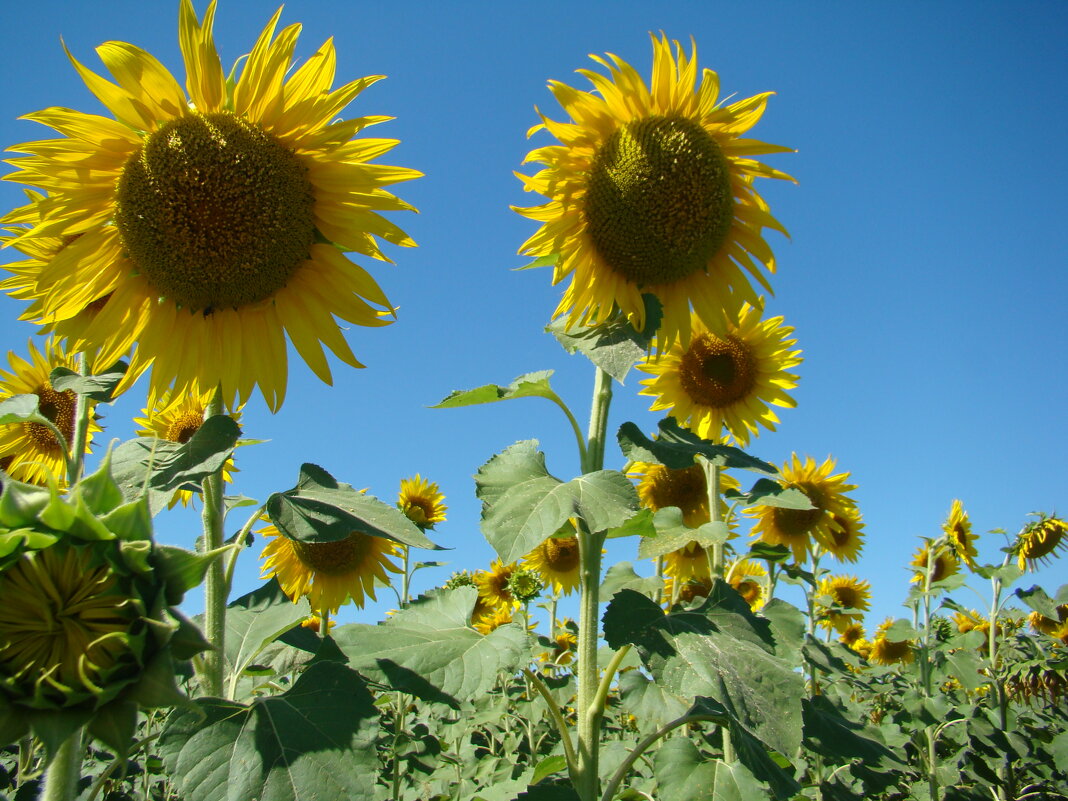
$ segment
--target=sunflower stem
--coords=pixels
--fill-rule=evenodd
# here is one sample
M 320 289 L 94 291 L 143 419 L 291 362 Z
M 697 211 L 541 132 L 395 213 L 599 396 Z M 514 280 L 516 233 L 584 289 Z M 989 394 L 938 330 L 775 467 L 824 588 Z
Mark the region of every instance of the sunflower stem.
M 91 407 L 88 395 L 84 393 L 78 393 L 76 403 L 72 443 L 64 443 L 65 447 L 70 446 L 70 457 L 67 463 L 68 467 L 68 481 L 71 486 L 80 479 L 84 466 L 84 457 L 87 441 Z M 79 354 L 77 364 L 78 372 L 83 375 L 87 373 L 84 354 Z
M 574 774 L 576 770 L 576 757 L 570 731 L 558 705 L 553 698 L 549 689 L 537 674 L 527 668 L 522 668 L 523 672 L 530 684 L 541 696 L 545 702 L 561 740 L 568 769 L 570 774 Z
M 723 522 L 720 507 L 720 483 L 721 467 L 708 460 L 702 460 L 706 481 L 709 508 L 710 522 L 714 524 Z M 709 556 L 709 565 L 712 579 L 724 578 L 725 556 L 725 542 L 717 541 L 712 546 Z
M 223 689 L 225 622 L 227 591 L 226 570 L 221 560 L 215 558 L 208 567 L 205 585 L 205 635 L 212 648 L 203 658 L 202 689 L 206 695 L 221 696 Z M 222 467 L 219 471 L 205 478 L 203 484 L 203 511 L 202 515 L 204 552 L 210 552 L 222 547 L 224 543 L 224 513 L 222 483 Z M 204 420 L 223 413 L 222 393 L 217 388 L 205 411 Z
M 39 801 L 73 801 L 76 795 L 76 788 L 80 774 L 82 759 L 82 730 L 78 729 L 59 746 L 45 774 L 44 788 Z
M 583 474 L 597 471 L 603 469 L 608 413 L 612 398 L 612 379 L 605 371 L 598 367 L 596 371 L 594 392 L 592 401 L 586 449 L 581 453 Z

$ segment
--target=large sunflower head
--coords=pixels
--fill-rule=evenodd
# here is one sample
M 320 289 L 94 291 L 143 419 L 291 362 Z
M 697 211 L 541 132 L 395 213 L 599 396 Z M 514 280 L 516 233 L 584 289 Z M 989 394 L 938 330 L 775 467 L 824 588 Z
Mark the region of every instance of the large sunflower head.
M 343 109 L 380 75 L 333 87 L 336 51 L 328 40 L 300 68 L 291 68 L 300 25 L 291 25 L 275 34 L 281 8 L 270 20 L 233 80 L 227 78 L 213 40 L 214 1 L 199 20 L 190 0 L 180 0 L 179 31 L 188 95 L 168 70 L 149 53 L 123 42 L 107 42 L 96 50 L 114 83 L 70 57 L 81 78 L 114 117 L 51 108 L 25 116 L 57 130 L 64 138 L 26 143 L 12 149 L 27 154 L 10 160 L 17 171 L 6 177 L 41 190 L 35 200 L 7 215 L 6 224 L 23 228 L 16 245 L 45 238 L 67 243 L 51 259 L 39 259 L 32 293 L 39 302 L 39 322 L 52 326 L 81 317 L 85 328 L 67 335 L 106 365 L 135 348 L 123 387 L 150 368 L 150 393 L 220 386 L 227 406 L 248 398 L 257 384 L 272 410 L 282 405 L 287 381 L 286 333 L 300 356 L 323 381 L 332 381 L 322 344 L 345 363 L 359 367 L 334 318 L 365 327 L 385 324 L 393 308 L 371 276 L 344 256 L 347 251 L 386 261 L 375 237 L 406 247 L 415 243 L 378 213 L 411 208 L 383 188 L 418 176 L 417 171 L 370 163 L 396 145 L 394 140 L 352 137 L 386 117 L 337 118 Z
M 567 595 L 578 589 L 580 574 L 580 556 L 578 538 L 574 536 L 564 536 L 549 538 L 525 556 L 522 563 L 525 568 L 537 572 L 554 593 Z
M 954 499 L 949 516 L 942 526 L 943 531 L 958 559 L 970 567 L 975 567 L 978 554 L 975 544 L 977 537 L 973 535 L 971 523 L 960 499 Z
M 656 397 L 650 410 L 664 410 L 705 439 L 718 441 L 726 428 L 726 440 L 744 447 L 761 426 L 773 431 L 779 420 L 771 406 L 794 407 L 796 403 L 787 391 L 796 387 L 797 377 L 789 370 L 802 362 L 799 350 L 789 350 L 797 341 L 789 338 L 793 328 L 782 325 L 783 317 L 761 321 L 759 313 L 747 305 L 741 311 L 736 321 L 728 321 L 725 333 L 712 333 L 695 314 L 692 323 L 692 337 L 686 345 L 681 340 L 657 355 L 650 354 L 637 368 L 654 376 L 641 382 L 645 386 L 639 393 Z
M 818 467 L 812 457 L 806 457 L 803 463 L 797 454 L 792 454 L 791 459 L 783 465 L 780 475 L 780 483 L 783 487 L 800 489 L 808 498 L 813 508 L 804 510 L 767 506 L 753 507 L 745 510 L 747 515 L 757 518 L 751 532 L 764 542 L 789 546 L 792 550 L 796 562 L 803 563 L 814 538 L 823 545 L 835 542 L 834 533 L 855 507 L 855 502 L 846 494 L 857 486 L 847 483 L 849 472 L 835 473 L 836 461 L 830 456 Z
M 639 331 L 644 327 L 644 292 L 659 297 L 664 313 L 660 336 L 663 348 L 690 337 L 690 307 L 709 329 L 723 331 L 725 309 L 733 317 L 745 302 L 760 305 L 749 279 L 754 278 L 770 292 L 765 272 L 775 272 L 775 260 L 761 232 L 769 227 L 785 233 L 753 186 L 756 177 L 790 178 L 750 157 L 790 150 L 742 137 L 762 116 L 770 92 L 722 106 L 717 104 L 720 83 L 714 71 L 704 70 L 699 84 L 695 45 L 688 56 L 679 43 L 653 36 L 653 81 L 648 86 L 634 68 L 614 55 L 593 60 L 608 70 L 608 76 L 592 70 L 578 71 L 593 84 L 593 93 L 551 80 L 549 88 L 571 119 L 560 123 L 545 117 L 529 133 L 545 129 L 561 143 L 532 150 L 524 161 L 546 165 L 532 177 L 520 176 L 525 189 L 548 197 L 546 204 L 516 211 L 543 224 L 519 251 L 532 257 L 556 257 L 553 283 L 572 278 L 556 311 L 571 324 L 600 324 L 622 311 Z
M 308 597 L 313 613 L 322 617 L 324 611 L 334 615 L 350 598 L 357 607 L 363 608 L 366 596 L 375 601 L 375 583 L 390 584 L 387 572 L 400 573 L 400 568 L 389 558 L 397 553 L 397 546 L 390 540 L 357 531 L 340 540 L 313 542 L 289 538 L 270 523 L 258 532 L 268 539 L 262 554 L 264 560 L 261 577 L 277 579 L 283 591 L 295 604 L 304 596 Z
M 704 468 L 698 464 L 683 468 L 669 468 L 663 464 L 634 462 L 627 476 L 638 481 L 637 490 L 642 506 L 656 511 L 668 507 L 678 507 L 682 513 L 684 524 L 694 529 L 710 521 L 707 483 Z M 720 490 L 737 489 L 741 486 L 737 479 L 725 471 L 720 471 Z M 720 509 L 721 518 L 726 514 L 727 506 L 721 495 Z
M 841 633 L 850 624 L 862 621 L 864 612 L 870 608 L 871 591 L 869 582 L 861 580 L 854 576 L 839 575 L 823 578 L 817 589 L 817 597 L 822 596 L 828 599 L 829 603 L 816 605 L 821 616 L 820 624 L 827 628 L 833 628 Z
M 10 372 L 0 369 L 0 402 L 15 395 L 29 394 L 38 396 L 38 412 L 50 421 L 62 434 L 67 446 L 73 441 L 76 419 L 77 396 L 73 390 L 55 391 L 50 380 L 50 373 L 57 367 L 78 370 L 76 357 L 67 354 L 59 343 L 50 339 L 41 353 L 31 340 L 28 344 L 29 361 L 9 351 Z M 0 465 L 14 479 L 43 486 L 50 477 L 61 485 L 66 483 L 65 449 L 52 430 L 42 423 L 25 422 L 0 425 Z M 86 454 L 90 450 L 92 434 L 102 430 L 91 410 L 96 403 L 87 398 L 90 408 L 90 420 L 86 444 Z
M 138 426 L 137 435 L 151 437 L 182 444 L 188 442 L 204 423 L 206 413 L 215 390 L 203 391 L 194 386 L 184 393 L 177 394 L 168 392 L 158 399 L 149 398 L 149 403 L 142 411 L 143 416 L 134 418 L 134 423 Z M 186 507 L 196 493 L 192 490 L 178 489 L 170 500 L 168 508 L 172 508 L 179 502 Z M 232 456 L 225 462 L 222 475 L 225 482 L 232 482 L 232 474 L 237 471 Z M 239 406 L 228 415 L 240 423 L 241 410 Z
M 1037 565 L 1045 562 L 1068 544 L 1068 523 L 1054 515 L 1048 516 L 1041 514 L 1039 519 L 1027 525 L 1019 534 L 1013 547 L 1017 558 L 1018 567 L 1022 570 L 1030 569 L 1034 570 Z
M 914 658 L 911 640 L 891 640 L 886 637 L 887 632 L 893 624 L 893 619 L 888 617 L 877 629 L 871 644 L 868 659 L 873 662 L 884 665 L 903 664 L 911 663 Z
M 959 572 L 960 566 L 956 553 L 952 548 L 934 546 L 933 542 L 927 541 L 916 552 L 910 564 L 915 568 L 911 582 L 924 584 L 929 570 L 931 585 Z
M 447 507 L 444 503 L 445 496 L 441 492 L 437 483 L 431 483 L 417 474 L 412 478 L 402 479 L 397 504 L 407 517 L 422 530 L 432 529 L 434 525 L 445 520 Z

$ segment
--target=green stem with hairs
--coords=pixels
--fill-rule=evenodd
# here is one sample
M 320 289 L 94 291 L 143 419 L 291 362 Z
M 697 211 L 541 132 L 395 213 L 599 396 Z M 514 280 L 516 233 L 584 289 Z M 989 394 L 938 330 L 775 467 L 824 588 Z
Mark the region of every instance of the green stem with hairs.
M 72 485 L 79 480 L 83 471 L 85 453 L 90 417 L 90 399 L 85 393 L 77 393 L 74 421 L 73 440 L 69 443 L 70 451 L 70 457 L 67 463 L 68 469 L 68 481 Z M 78 373 L 86 375 L 85 358 L 83 353 L 78 355 Z M 63 443 L 64 447 L 68 447 L 68 443 Z
M 73 733 L 59 746 L 45 774 L 44 787 L 39 801 L 72 801 L 76 796 L 76 790 L 81 768 L 83 751 L 82 744 L 82 730 L 78 729 Z
M 567 723 L 562 714 L 559 707 L 553 698 L 549 689 L 537 674 L 527 668 L 522 668 L 523 672 L 532 686 L 542 697 L 546 704 L 561 739 L 569 774 L 573 774 L 576 770 L 577 762 L 573 743 Z
M 215 559 L 208 566 L 205 583 L 205 606 L 204 621 L 205 635 L 212 648 L 203 658 L 202 691 L 208 696 L 222 696 L 223 689 L 226 601 L 228 596 L 226 571 L 221 559 Z M 217 472 L 205 478 L 203 484 L 203 511 L 202 515 L 204 552 L 210 552 L 222 547 L 224 543 L 224 515 L 222 466 Z M 224 413 L 221 392 L 217 388 L 205 411 L 204 419 Z

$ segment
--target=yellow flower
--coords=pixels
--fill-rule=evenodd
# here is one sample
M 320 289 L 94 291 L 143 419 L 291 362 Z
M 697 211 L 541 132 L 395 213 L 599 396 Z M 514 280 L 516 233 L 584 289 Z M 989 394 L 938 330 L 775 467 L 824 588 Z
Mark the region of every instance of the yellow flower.
M 402 572 L 388 557 L 397 553 L 397 547 L 392 541 L 360 532 L 353 532 L 341 540 L 322 542 L 302 542 L 285 536 L 271 523 L 258 532 L 269 539 L 261 555 L 264 560 L 261 578 L 275 577 L 286 595 L 296 603 L 303 595 L 308 597 L 313 613 L 321 617 L 323 612 L 336 613 L 350 598 L 357 607 L 363 607 L 366 595 L 375 601 L 375 579 L 389 585 L 387 571 L 397 573 Z
M 438 484 L 429 482 L 417 474 L 412 478 L 402 479 L 397 505 L 409 519 L 423 530 L 432 529 L 434 525 L 445 520 L 447 508 L 443 502 L 445 496 L 440 491 Z
M 897 641 L 889 640 L 884 635 L 893 623 L 893 619 L 888 617 L 877 629 L 870 649 L 869 660 L 878 664 L 889 665 L 900 663 L 905 664 L 912 663 L 914 656 L 910 640 Z
M 930 561 L 930 583 L 941 581 L 959 572 L 960 564 L 956 556 L 956 552 L 951 548 L 939 548 L 932 552 L 932 544 L 929 540 L 917 550 L 910 564 L 916 569 L 910 582 L 917 583 L 924 583 Z
M 504 607 L 517 607 L 518 603 L 508 590 L 508 582 L 517 567 L 515 562 L 504 564 L 499 560 L 493 560 L 489 571 L 478 571 L 473 577 L 474 584 L 478 592 L 479 600 L 486 606 L 491 608 Z
M 945 534 L 958 559 L 970 567 L 975 567 L 978 553 L 974 545 L 976 538 L 973 534 L 970 520 L 959 499 L 954 499 L 949 516 L 941 528 Z
M 670 607 L 673 603 L 688 603 L 699 597 L 707 597 L 711 591 L 713 584 L 709 570 L 707 575 L 703 576 L 692 575 L 686 578 L 676 580 L 671 574 L 664 574 L 664 593 L 665 605 Z M 676 595 L 676 584 L 677 586 L 677 598 Z
M 850 624 L 861 622 L 864 612 L 870 608 L 871 591 L 869 582 L 850 576 L 829 576 L 821 580 L 817 590 L 817 596 L 828 596 L 831 600 L 831 606 L 819 606 L 821 617 L 819 623 L 826 628 L 833 628 L 842 634 Z
M 703 467 L 696 464 L 687 468 L 673 469 L 660 464 L 635 462 L 628 473 L 629 478 L 638 480 L 637 490 L 641 505 L 654 511 L 668 507 L 677 507 L 682 511 L 684 524 L 694 529 L 710 521 L 707 484 Z M 720 490 L 738 489 L 740 485 L 736 478 L 721 470 L 720 477 Z M 721 497 L 720 509 L 722 518 L 727 510 L 727 506 Z
M 76 358 L 65 353 L 61 345 L 49 339 L 42 354 L 31 340 L 28 344 L 29 362 L 10 351 L 8 356 L 11 372 L 0 369 L 0 401 L 21 394 L 37 395 L 39 413 L 52 422 L 63 435 L 69 448 L 75 434 L 77 396 L 72 390 L 57 392 L 50 383 L 50 374 L 57 366 L 77 370 Z M 14 479 L 43 486 L 50 476 L 63 486 L 67 480 L 65 449 L 56 439 L 54 432 L 40 422 L 0 424 L 0 466 Z M 93 434 L 102 430 L 91 410 L 97 404 L 90 400 L 90 420 L 84 452 L 89 453 Z
M 1037 564 L 1045 562 L 1047 558 L 1053 555 L 1068 542 L 1068 522 L 1054 516 L 1041 515 L 1038 521 L 1028 524 L 1018 535 L 1014 548 L 1019 569 L 1026 570 L 1029 566 L 1033 571 Z
M 1035 611 L 1031 612 L 1028 619 L 1033 629 L 1049 636 L 1059 641 L 1063 644 L 1068 645 L 1068 604 L 1062 604 L 1055 608 L 1059 619 L 1055 620 L 1047 617 Z
M 551 537 L 525 556 L 522 561 L 523 567 L 538 573 L 547 585 L 551 586 L 555 594 L 569 594 L 579 587 L 580 561 L 578 538 L 573 537 Z
M 215 390 L 202 391 L 194 386 L 176 397 L 170 391 L 152 402 L 142 410 L 143 417 L 134 418 L 134 423 L 139 426 L 136 432 L 138 436 L 147 436 L 183 444 L 189 441 L 204 423 L 205 414 Z M 195 495 L 193 491 L 181 489 L 176 491 L 167 508 L 172 508 L 179 502 L 186 507 Z M 237 472 L 231 456 L 224 465 L 222 475 L 225 482 L 232 482 L 232 473 Z M 241 412 L 239 407 L 228 415 L 240 423 Z
M 66 137 L 22 144 L 12 149 L 27 155 L 10 160 L 17 170 L 6 178 L 37 188 L 44 194 L 8 215 L 5 224 L 24 227 L 16 245 L 43 238 L 74 239 L 38 268 L 34 293 L 40 301 L 40 323 L 57 326 L 98 305 L 75 342 L 108 365 L 136 346 L 122 389 L 150 368 L 150 394 L 220 386 L 228 408 L 247 399 L 258 385 L 272 411 L 283 403 L 287 381 L 286 333 L 300 356 L 321 380 L 332 381 L 323 343 L 344 363 L 359 366 L 334 317 L 361 326 L 382 326 L 395 311 L 371 276 L 344 256 L 347 251 L 387 261 L 374 237 L 407 247 L 415 243 L 378 212 L 412 208 L 382 188 L 420 175 L 414 170 L 369 163 L 396 145 L 393 140 L 352 137 L 384 116 L 338 120 L 340 112 L 380 75 L 354 81 L 332 90 L 336 51 L 328 40 L 299 68 L 290 70 L 300 26 L 290 25 L 274 35 L 281 8 L 265 27 L 234 81 L 226 78 L 213 39 L 214 1 L 199 21 L 190 0 L 180 0 L 179 33 L 189 98 L 172 74 L 150 54 L 127 43 L 109 42 L 96 49 L 115 84 L 70 57 L 81 78 L 115 118 L 52 107 L 26 116 Z
M 540 654 L 539 660 L 549 666 L 562 666 L 572 663 L 577 646 L 577 626 L 571 618 L 564 618 L 557 621 L 556 630 L 551 640 L 552 650 Z
M 743 559 L 727 566 L 726 573 L 728 582 L 746 601 L 752 610 L 756 611 L 763 607 L 766 602 L 765 585 L 764 581 L 768 574 L 766 568 L 759 562 L 747 559 Z
M 711 572 L 708 551 L 695 541 L 691 541 L 681 548 L 663 556 L 663 574 L 681 582 L 694 580 L 699 583 L 710 578 Z
M 495 606 L 485 611 L 481 614 L 477 616 L 473 616 L 472 627 L 483 635 L 487 635 L 500 626 L 507 624 L 512 622 L 514 611 L 511 605 L 505 606 Z
M 857 487 L 847 483 L 850 473 L 833 473 L 837 462 L 829 456 L 819 467 L 810 456 L 802 463 L 795 452 L 782 469 L 780 483 L 783 487 L 800 489 L 809 499 L 814 508 L 801 510 L 767 506 L 758 506 L 746 510 L 746 514 L 757 519 L 751 532 L 764 542 L 789 546 L 792 550 L 796 562 L 803 563 L 813 537 L 822 544 L 835 542 L 834 532 L 843 528 L 843 520 L 849 520 L 849 513 L 855 509 L 855 503 L 846 493 Z
M 584 92 L 553 80 L 548 86 L 572 122 L 556 122 L 543 115 L 530 134 L 544 128 L 561 143 L 532 150 L 524 161 L 546 165 L 532 177 L 520 176 L 525 188 L 550 198 L 545 205 L 515 210 L 543 225 L 519 250 L 532 257 L 556 256 L 553 283 L 573 278 L 553 316 L 567 314 L 567 324 L 600 324 L 622 311 L 639 331 L 644 327 L 644 292 L 657 295 L 665 312 L 659 338 L 663 347 L 690 336 L 690 305 L 708 328 L 723 331 L 725 309 L 733 318 L 744 302 L 760 305 L 750 276 L 770 291 L 765 272 L 775 272 L 775 260 L 761 233 L 766 226 L 785 233 L 753 186 L 755 177 L 790 178 L 750 157 L 790 149 L 740 137 L 760 120 L 770 92 L 718 107 L 719 77 L 706 68 L 699 85 L 695 45 L 688 57 L 680 44 L 653 36 L 653 73 L 649 87 L 631 66 L 614 55 L 592 58 L 609 71 L 609 77 L 592 70 L 579 70 L 597 92 Z
M 845 625 L 840 631 L 839 641 L 856 651 L 859 643 L 866 642 L 866 633 L 862 623 L 854 621 Z
M 857 509 L 847 508 L 840 513 L 831 513 L 832 524 L 829 528 L 829 533 L 820 532 L 819 541 L 825 551 L 841 561 L 856 562 L 863 545 L 864 538 L 862 533 L 863 525 L 861 514 Z
M 758 312 L 748 305 L 742 309 L 736 323 L 730 320 L 723 335 L 710 332 L 695 314 L 692 323 L 692 337 L 687 345 L 679 342 L 657 355 L 650 354 L 637 368 L 654 376 L 642 381 L 641 394 L 655 397 L 651 411 L 665 410 L 704 439 L 719 441 L 726 427 L 726 440 L 744 447 L 759 430 L 758 424 L 773 431 L 779 420 L 771 406 L 794 408 L 796 402 L 786 391 L 796 387 L 798 376 L 788 371 L 802 362 L 799 350 L 789 350 L 797 341 L 789 338 L 793 329 L 782 324 L 782 316 L 762 321 Z

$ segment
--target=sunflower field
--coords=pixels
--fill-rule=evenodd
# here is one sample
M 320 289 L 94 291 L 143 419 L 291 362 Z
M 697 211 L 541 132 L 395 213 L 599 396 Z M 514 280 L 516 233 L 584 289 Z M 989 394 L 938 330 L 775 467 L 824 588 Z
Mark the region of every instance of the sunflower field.
M 588 363 L 594 391 L 584 420 L 553 387 L 549 369 L 437 395 L 436 413 L 521 399 L 550 406 L 573 439 L 579 474 L 559 477 L 538 440 L 521 438 L 473 467 L 481 535 L 496 556 L 489 565 L 445 571 L 438 528 L 449 516 L 439 478 L 412 473 L 388 502 L 311 462 L 284 468 L 289 478 L 263 501 L 240 495 L 242 459 L 258 445 L 242 420 L 250 402 L 278 412 L 286 398 L 292 353 L 326 384 L 333 379 L 327 351 L 347 367 L 361 367 L 345 332 L 391 324 L 399 313 L 365 264 L 390 260 L 383 248 L 416 245 L 392 218 L 416 209 L 394 192 L 421 172 L 380 162 L 399 142 L 376 135 L 387 116 L 346 116 L 377 75 L 336 83 L 333 39 L 304 60 L 294 59 L 300 25 L 279 26 L 281 8 L 230 71 L 215 46 L 215 0 L 202 13 L 180 0 L 177 31 L 185 82 L 143 48 L 111 40 L 96 50 L 106 74 L 67 51 L 72 67 L 107 116 L 53 106 L 25 115 L 55 136 L 9 146 L 8 164 L 27 201 L 3 217 L 4 289 L 40 334 L 0 374 L 0 799 L 60 801 L 513 801 L 1068 800 L 1068 585 L 1042 588 L 1027 577 L 1068 550 L 1068 522 L 1051 511 L 1020 515 L 992 564 L 980 559 L 979 537 L 961 500 L 952 497 L 909 563 L 905 616 L 871 621 L 872 584 L 853 573 L 867 538 L 851 475 L 834 459 L 794 453 L 780 465 L 760 458 L 759 440 L 795 402 L 803 351 L 784 317 L 764 314 L 777 266 L 771 243 L 788 233 L 760 191 L 794 178 L 766 162 L 794 151 L 753 137 L 772 93 L 724 97 L 716 72 L 699 65 L 696 45 L 653 33 L 649 71 L 610 54 L 592 56 L 578 86 L 550 80 L 553 109 L 539 110 L 520 180 L 535 204 L 513 209 L 532 226 L 518 252 L 563 290 L 547 330 L 569 358 Z M 145 390 L 135 439 L 102 445 L 102 412 L 124 395 Z M 654 432 L 608 418 L 628 373 L 660 420 Z M 163 543 L 156 533 L 167 514 L 197 513 L 201 532 L 189 549 Z M 379 622 L 346 622 L 387 591 L 397 603 Z M 256 560 L 261 582 L 245 595 L 234 591 L 237 563 Z M 416 593 L 413 577 L 438 570 L 438 586 Z

